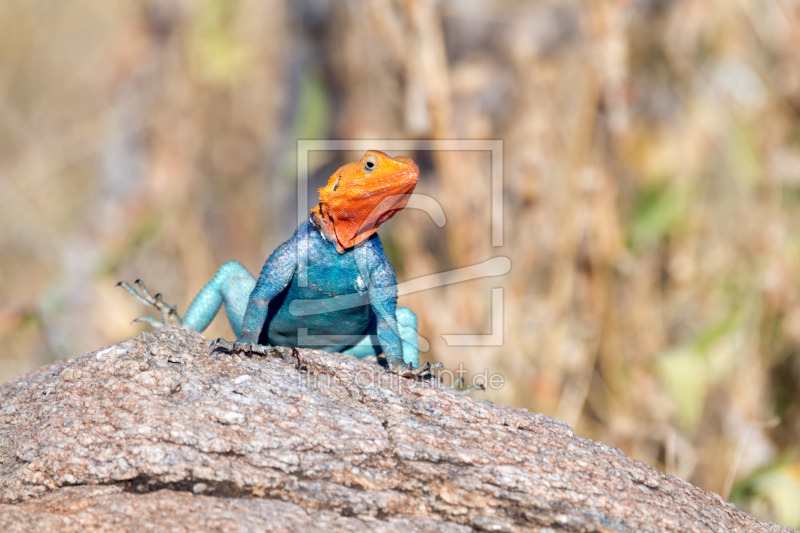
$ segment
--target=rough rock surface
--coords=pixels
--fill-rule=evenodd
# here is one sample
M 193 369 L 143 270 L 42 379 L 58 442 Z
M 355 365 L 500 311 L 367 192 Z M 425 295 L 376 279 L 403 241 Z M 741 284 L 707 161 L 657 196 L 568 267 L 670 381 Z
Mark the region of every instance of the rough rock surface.
M 570 427 L 554 419 L 477 400 L 447 389 L 395 377 L 376 365 L 342 356 L 307 350 L 274 349 L 274 357 L 237 357 L 209 352 L 209 340 L 186 328 L 170 328 L 128 339 L 114 346 L 55 364 L 9 382 L 0 389 L 0 531 L 48 531 L 125 530 L 148 531 L 361 530 L 500 531 L 529 529 L 547 531 L 792 531 L 753 519 L 716 496 L 658 471 L 604 444 L 574 437 Z

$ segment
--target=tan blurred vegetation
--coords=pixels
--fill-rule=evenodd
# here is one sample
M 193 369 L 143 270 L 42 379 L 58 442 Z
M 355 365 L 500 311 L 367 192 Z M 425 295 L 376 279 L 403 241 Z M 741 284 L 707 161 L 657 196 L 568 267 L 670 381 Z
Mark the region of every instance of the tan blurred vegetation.
M 115 2 L 6 0 L 0 11 L 0 382 L 54 360 L 118 341 L 140 330 L 128 323 L 144 309 L 113 283 L 141 277 L 182 310 L 223 261 L 237 259 L 254 272 L 296 225 L 296 139 L 503 139 L 504 247 L 491 248 L 489 158 L 487 152 L 412 152 L 423 172 L 418 191 L 436 197 L 448 217 L 440 230 L 420 210 L 401 213 L 381 230 L 401 281 L 506 255 L 514 264 L 508 276 L 466 282 L 403 297 L 420 317 L 421 334 L 432 343 L 427 358 L 505 376 L 505 388 L 475 395 L 557 416 L 574 425 L 578 434 L 600 440 L 732 500 L 757 515 L 800 528 L 800 115 L 800 4 L 797 0 L 481 1 L 298 1 L 224 0 Z M 439 335 L 490 332 L 491 287 L 504 286 L 504 346 L 448 347 Z M 361 154 L 316 153 L 313 192 L 336 166 Z M 206 335 L 231 337 L 222 316 Z

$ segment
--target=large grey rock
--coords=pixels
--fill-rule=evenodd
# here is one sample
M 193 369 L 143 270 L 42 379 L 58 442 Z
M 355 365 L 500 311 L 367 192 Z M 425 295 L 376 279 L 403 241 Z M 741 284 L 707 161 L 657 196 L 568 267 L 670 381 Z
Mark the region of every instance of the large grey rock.
M 308 350 L 275 349 L 273 357 L 239 357 L 210 353 L 208 339 L 183 327 L 143 334 L 105 349 L 60 362 L 14 380 L 0 387 L 0 531 L 181 530 L 418 530 L 443 531 L 539 529 L 554 531 L 791 531 L 750 517 L 719 498 L 631 458 L 603 444 L 575 437 L 569 427 L 558 420 L 477 400 L 443 388 L 395 377 L 378 366 L 343 356 Z

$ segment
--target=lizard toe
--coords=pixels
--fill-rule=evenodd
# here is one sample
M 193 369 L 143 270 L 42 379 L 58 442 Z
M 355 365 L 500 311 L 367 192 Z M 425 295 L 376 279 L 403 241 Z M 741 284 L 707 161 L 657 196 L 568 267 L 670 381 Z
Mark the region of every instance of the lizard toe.
M 389 371 L 402 377 L 423 381 L 431 381 L 440 382 L 439 377 L 432 373 L 433 370 L 442 366 L 438 364 L 434 365 L 426 362 L 417 367 L 410 364 L 394 364 L 389 366 Z
M 177 307 L 169 305 L 164 301 L 161 293 L 157 293 L 154 297 L 150 292 L 144 282 L 140 278 L 134 281 L 135 288 L 124 281 L 117 282 L 116 286 L 121 287 L 127 291 L 137 299 L 143 303 L 153 307 L 158 311 L 161 316 L 161 322 L 149 317 L 139 317 L 132 322 L 146 322 L 156 327 L 160 327 L 166 325 L 182 325 L 182 320 L 177 311 Z

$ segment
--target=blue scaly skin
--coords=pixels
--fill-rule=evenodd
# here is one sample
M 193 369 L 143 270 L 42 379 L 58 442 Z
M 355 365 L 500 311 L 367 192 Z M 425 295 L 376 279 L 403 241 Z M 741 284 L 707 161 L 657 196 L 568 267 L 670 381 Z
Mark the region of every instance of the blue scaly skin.
M 376 231 L 378 226 L 404 207 L 416 183 L 419 171 L 413 161 L 405 157 L 392 158 L 380 152 L 368 151 L 360 161 L 343 166 L 331 177 L 328 185 L 320 190 L 320 202 L 290 239 L 278 247 L 266 261 L 257 280 L 238 262 L 225 263 L 194 299 L 182 320 L 174 307 L 164 303 L 160 294 L 152 296 L 141 281 L 137 280 L 138 291 L 123 281 L 119 283 L 140 300 L 157 308 L 162 316 L 162 323 L 148 317 L 139 319 L 153 324 L 180 323 L 201 332 L 209 325 L 223 304 L 237 341 L 217 339 L 213 345 L 232 352 L 268 353 L 268 346 L 305 347 L 350 354 L 362 358 L 383 353 L 391 371 L 411 378 L 426 375 L 433 367 L 428 364 L 419 367 L 416 317 L 410 309 L 397 306 L 396 277 Z

